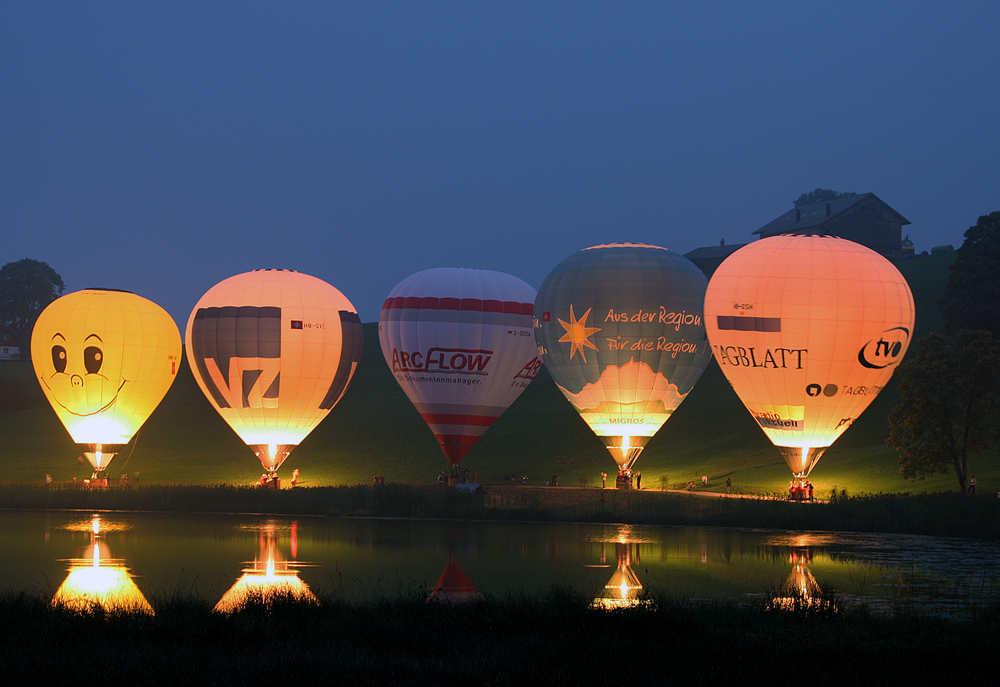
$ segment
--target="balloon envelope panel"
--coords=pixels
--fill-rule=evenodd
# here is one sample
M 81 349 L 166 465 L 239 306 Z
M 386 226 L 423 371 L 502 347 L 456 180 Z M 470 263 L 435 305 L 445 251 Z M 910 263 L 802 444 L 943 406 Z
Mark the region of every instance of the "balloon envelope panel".
M 172 319 L 159 305 L 134 294 L 122 291 L 87 289 L 63 296 L 50 304 L 39 316 L 32 332 L 31 349 L 33 366 L 46 396 L 75 442 L 83 444 L 115 446 L 128 443 L 163 398 L 175 378 L 181 355 L 180 335 Z
M 809 449 L 829 446 L 862 413 L 888 381 L 908 347 L 913 330 L 915 309 L 907 281 L 886 258 L 860 244 L 830 236 L 787 235 L 766 238 L 741 248 L 724 261 L 712 277 L 705 298 L 706 324 L 715 357 L 737 394 L 775 445 Z M 795 473 L 808 472 L 815 463 L 804 451 L 789 463 Z
M 545 279 L 536 298 L 536 341 L 551 376 L 593 431 L 606 442 L 620 465 L 634 459 L 635 455 L 613 449 L 641 446 L 666 422 L 700 377 L 710 357 L 701 312 L 707 279 L 688 259 L 663 247 L 635 244 L 612 244 L 585 249 L 564 260 Z
M 186 329 L 187 357 L 198 383 L 216 410 L 248 445 L 271 447 L 267 455 L 259 455 L 266 468 L 275 469 L 293 447 L 318 425 L 345 392 L 360 359 L 363 335 L 356 309 L 340 291 L 318 278 L 288 270 L 257 270 L 228 278 L 210 289 L 197 303 L 189 318 Z M 282 455 L 274 456 L 275 447 L 286 447 Z
M 457 464 L 477 441 L 532 380 L 539 366 L 532 335 L 532 312 L 535 290 L 518 278 L 500 272 L 460 268 L 435 268 L 413 274 L 399 283 L 387 297 L 380 314 L 379 331 L 381 350 L 394 376 L 434 434 L 450 463 Z

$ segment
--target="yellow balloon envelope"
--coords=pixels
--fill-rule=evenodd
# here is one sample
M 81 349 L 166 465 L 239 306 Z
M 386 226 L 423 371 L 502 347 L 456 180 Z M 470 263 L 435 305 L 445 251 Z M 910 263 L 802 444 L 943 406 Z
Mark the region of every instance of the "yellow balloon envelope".
M 228 278 L 210 289 L 197 303 L 188 320 L 186 331 L 186 352 L 191 369 L 204 394 L 233 430 L 253 449 L 264 467 L 274 473 L 288 455 L 323 419 L 344 394 L 360 359 L 363 341 L 362 327 L 355 308 L 339 290 L 317 278 L 290 270 L 257 270 Z
M 103 470 L 123 445 L 128 443 L 163 398 L 175 378 L 180 363 L 181 347 L 178 329 L 169 315 L 155 303 L 129 292 L 111 290 L 85 289 L 62 297 L 51 303 L 38 317 L 31 336 L 32 363 L 45 395 L 75 442 L 85 445 L 85 454 L 96 470 Z
M 827 448 L 854 422 L 886 384 L 909 346 L 914 324 L 914 301 L 905 279 L 887 259 L 860 244 L 832 236 L 782 235 L 759 240 L 736 251 L 720 265 L 709 283 L 705 299 L 705 324 L 715 358 L 739 397 L 797 476 L 806 477 Z

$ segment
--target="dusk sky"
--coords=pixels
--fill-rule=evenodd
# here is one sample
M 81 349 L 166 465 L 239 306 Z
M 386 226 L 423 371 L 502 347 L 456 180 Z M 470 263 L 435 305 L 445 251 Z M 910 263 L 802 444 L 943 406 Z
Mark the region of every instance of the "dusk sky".
M 818 188 L 874 193 L 913 223 L 904 228 L 920 252 L 945 243 L 960 246 L 965 229 L 1000 206 L 1000 4 L 994 0 L 845 2 L 485 2 L 243 2 L 5 2 L 0 13 L 0 265 L 27 257 L 46 262 L 64 278 L 68 292 L 95 286 L 130 290 L 165 307 L 182 328 L 199 296 L 223 278 L 257 268 L 291 268 L 328 280 L 355 303 L 364 322 L 376 321 L 384 297 L 402 278 L 425 268 L 448 266 L 486 268 L 512 273 L 537 288 L 553 266 L 580 248 L 607 242 L 647 242 L 685 253 L 700 246 L 748 242 L 753 231 L 790 209 L 799 194 Z

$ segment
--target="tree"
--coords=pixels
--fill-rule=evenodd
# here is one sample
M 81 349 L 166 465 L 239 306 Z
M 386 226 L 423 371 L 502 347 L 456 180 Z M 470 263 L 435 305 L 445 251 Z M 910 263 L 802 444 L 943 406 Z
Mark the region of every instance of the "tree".
M 801 207 L 815 203 L 834 200 L 840 198 L 854 196 L 856 192 L 840 192 L 829 189 L 818 188 L 810 192 L 801 194 L 799 198 L 793 202 L 794 207 Z
M 936 332 L 916 341 L 913 349 L 897 371 L 901 401 L 889 414 L 890 432 L 885 443 L 897 450 L 901 476 L 908 479 L 921 479 L 934 474 L 948 474 L 952 467 L 955 471 L 961 492 L 967 492 L 969 475 L 968 460 L 970 455 L 986 450 L 1000 438 L 1000 428 L 997 417 L 1000 382 L 997 372 L 1000 361 L 1000 343 L 987 331 L 960 331 L 952 344 Z
M 997 273 L 1000 262 L 1000 211 L 979 217 L 977 224 L 965 231 L 965 240 L 957 252 L 955 261 L 951 266 L 943 295 L 936 304 L 945 319 L 945 332 L 950 335 L 962 330 L 987 330 L 1000 339 L 1000 280 Z
M 65 286 L 60 276 L 46 263 L 26 258 L 19 261 L 7 263 L 0 270 L 0 324 L 8 328 L 15 337 L 20 348 L 22 358 L 28 358 L 31 331 L 38 316 L 45 307 L 63 293 Z

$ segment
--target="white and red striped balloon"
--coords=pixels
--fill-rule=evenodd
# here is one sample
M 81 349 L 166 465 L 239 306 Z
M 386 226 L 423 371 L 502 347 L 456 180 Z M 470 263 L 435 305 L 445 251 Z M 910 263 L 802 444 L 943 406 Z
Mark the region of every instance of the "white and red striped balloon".
M 521 393 L 541 366 L 533 339 L 533 306 L 535 290 L 517 277 L 494 271 L 458 268 L 436 268 L 415 273 L 399 283 L 386 298 L 379 319 L 380 347 L 393 375 L 430 428 L 450 463 L 456 466 L 476 442 Z

